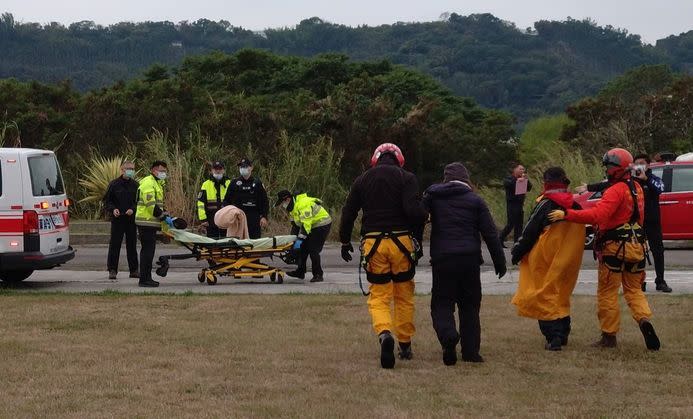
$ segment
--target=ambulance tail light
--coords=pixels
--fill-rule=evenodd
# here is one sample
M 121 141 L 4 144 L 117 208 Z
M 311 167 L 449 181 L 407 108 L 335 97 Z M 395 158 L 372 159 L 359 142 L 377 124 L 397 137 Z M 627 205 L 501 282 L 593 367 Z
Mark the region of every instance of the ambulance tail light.
M 38 214 L 34 210 L 23 211 L 23 234 L 35 234 L 39 232 L 38 218 Z
M 49 202 L 44 201 L 40 203 L 40 208 L 42 209 L 46 209 L 50 208 L 50 206 Z

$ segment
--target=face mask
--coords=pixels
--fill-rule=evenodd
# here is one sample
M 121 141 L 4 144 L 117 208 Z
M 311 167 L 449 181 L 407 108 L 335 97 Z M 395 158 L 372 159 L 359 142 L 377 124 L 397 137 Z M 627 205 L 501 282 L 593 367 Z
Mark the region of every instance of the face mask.
M 239 169 L 241 176 L 246 177 L 246 178 L 250 176 L 251 170 L 248 168 L 243 167 Z
M 221 180 L 223 178 L 224 174 L 218 173 L 214 173 L 213 176 L 213 178 L 217 180 Z
M 135 170 L 133 169 L 126 169 L 124 172 L 124 176 L 131 179 L 134 178 L 135 172 Z
M 289 204 L 288 200 L 287 202 L 284 202 L 281 204 L 282 208 L 287 209 L 288 209 Z
M 158 172 L 156 176 L 158 180 L 165 180 L 167 177 L 167 173 L 165 172 Z

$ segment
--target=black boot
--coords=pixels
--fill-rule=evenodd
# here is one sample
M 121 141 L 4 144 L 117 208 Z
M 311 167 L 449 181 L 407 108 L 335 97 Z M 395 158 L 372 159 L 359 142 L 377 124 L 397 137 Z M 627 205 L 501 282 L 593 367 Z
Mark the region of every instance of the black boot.
M 411 347 L 411 342 L 400 342 L 399 345 L 398 357 L 403 360 L 411 360 L 413 357 L 413 353 Z
M 160 282 L 153 280 L 149 279 L 151 280 L 140 281 L 138 285 L 140 286 L 138 287 L 158 287 Z
M 551 351 L 561 351 L 562 341 L 561 337 L 557 336 L 553 337 L 552 337 L 550 341 L 548 341 L 545 345 L 545 349 Z
M 657 351 L 660 349 L 660 341 L 656 334 L 654 329 L 652 325 L 648 319 L 641 319 L 639 322 L 639 327 L 644 337 L 647 349 Z
M 305 273 L 297 270 L 296 270 L 285 273 L 288 275 L 288 276 L 300 279 L 305 279 Z
M 394 368 L 395 363 L 394 348 L 394 339 L 390 332 L 391 331 L 383 331 L 379 336 L 379 341 L 381 348 L 381 353 L 380 357 L 381 367 L 386 369 L 390 369 Z
M 659 282 L 656 282 L 656 290 L 659 291 L 666 293 L 670 293 L 672 292 L 672 288 L 668 286 L 667 282 L 663 280 Z
M 616 348 L 617 344 L 616 336 L 608 333 L 602 332 L 600 339 L 592 344 L 591 347 L 610 348 Z
M 455 365 L 457 361 L 456 344 L 448 344 L 443 347 L 443 361 L 444 365 L 449 366 Z

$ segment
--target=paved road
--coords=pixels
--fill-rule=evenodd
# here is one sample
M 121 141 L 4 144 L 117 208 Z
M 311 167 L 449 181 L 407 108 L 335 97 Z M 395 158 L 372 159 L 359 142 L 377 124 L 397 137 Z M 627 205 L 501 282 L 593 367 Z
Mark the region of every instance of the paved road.
M 76 258 L 59 269 L 78 270 L 105 270 L 107 246 L 103 245 L 76 246 Z M 338 244 L 331 243 L 326 245 L 322 255 L 322 263 L 325 270 L 329 272 L 336 271 L 356 271 L 356 259 L 349 264 L 342 261 Z M 693 269 L 693 249 L 668 249 L 665 254 L 667 269 Z M 157 257 L 161 254 L 184 254 L 189 253 L 186 249 L 173 245 L 158 245 Z M 582 269 L 595 269 L 596 265 L 591 251 L 584 251 Z M 172 266 L 179 268 L 196 268 L 203 265 L 192 260 L 172 261 Z M 483 269 L 492 269 L 491 258 L 484 247 L 483 254 L 485 262 Z M 124 247 L 121 251 L 121 271 L 127 271 L 127 266 L 125 260 L 125 250 Z M 429 248 L 424 247 L 425 256 L 423 265 L 428 265 Z M 506 257 L 509 264 L 510 258 L 509 249 L 506 249 Z M 354 255 L 359 255 L 357 250 Z M 280 265 L 282 261 L 277 261 Z
M 208 293 L 359 293 L 356 262 L 346 264 L 340 259 L 338 246 L 329 245 L 322 254 L 326 278 L 324 283 L 311 283 L 286 277 L 284 284 L 271 284 L 268 278 L 245 280 L 221 277 L 218 284 L 214 286 L 199 283 L 196 278 L 199 271 L 207 263 L 192 260 L 172 261 L 168 277 L 160 278 L 162 286 L 155 289 L 144 289 L 137 287 L 136 280 L 127 278 L 127 266 L 122 264 L 120 278 L 116 281 L 108 280 L 104 265 L 107 250 L 106 246 L 77 247 L 77 258 L 62 267 L 52 270 L 35 272 L 30 278 L 17 285 L 0 284 L 0 288 L 10 288 L 29 291 L 92 292 L 115 290 L 125 292 Z M 667 254 L 667 262 L 676 267 L 667 271 L 667 280 L 677 294 L 693 294 L 693 250 L 669 250 Z M 500 280 L 494 275 L 489 255 L 485 253 L 484 258 L 486 262 L 482 267 L 482 281 L 485 294 L 510 294 L 514 292 L 518 276 L 517 271 L 512 270 Z M 590 252 L 586 252 L 583 261 L 583 266 L 576 289 L 576 294 L 594 294 L 596 290 L 596 267 Z M 417 275 L 417 292 L 428 293 L 431 287 L 431 271 L 427 261 L 419 267 Z M 176 246 L 160 246 L 158 254 L 186 253 Z M 278 267 L 291 269 L 276 258 L 273 263 Z M 124 248 L 120 262 L 125 262 Z M 653 277 L 650 269 L 648 278 Z

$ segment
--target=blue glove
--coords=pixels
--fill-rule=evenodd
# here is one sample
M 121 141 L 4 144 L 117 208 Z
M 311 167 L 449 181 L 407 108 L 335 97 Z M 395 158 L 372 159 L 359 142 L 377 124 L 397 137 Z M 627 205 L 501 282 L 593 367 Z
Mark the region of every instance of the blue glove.
M 164 219 L 164 221 L 169 227 L 174 228 L 173 221 L 173 217 L 169 216 L 166 216 Z
M 302 239 L 298 239 L 294 242 L 293 247 L 294 250 L 299 250 L 301 248 L 303 241 Z

